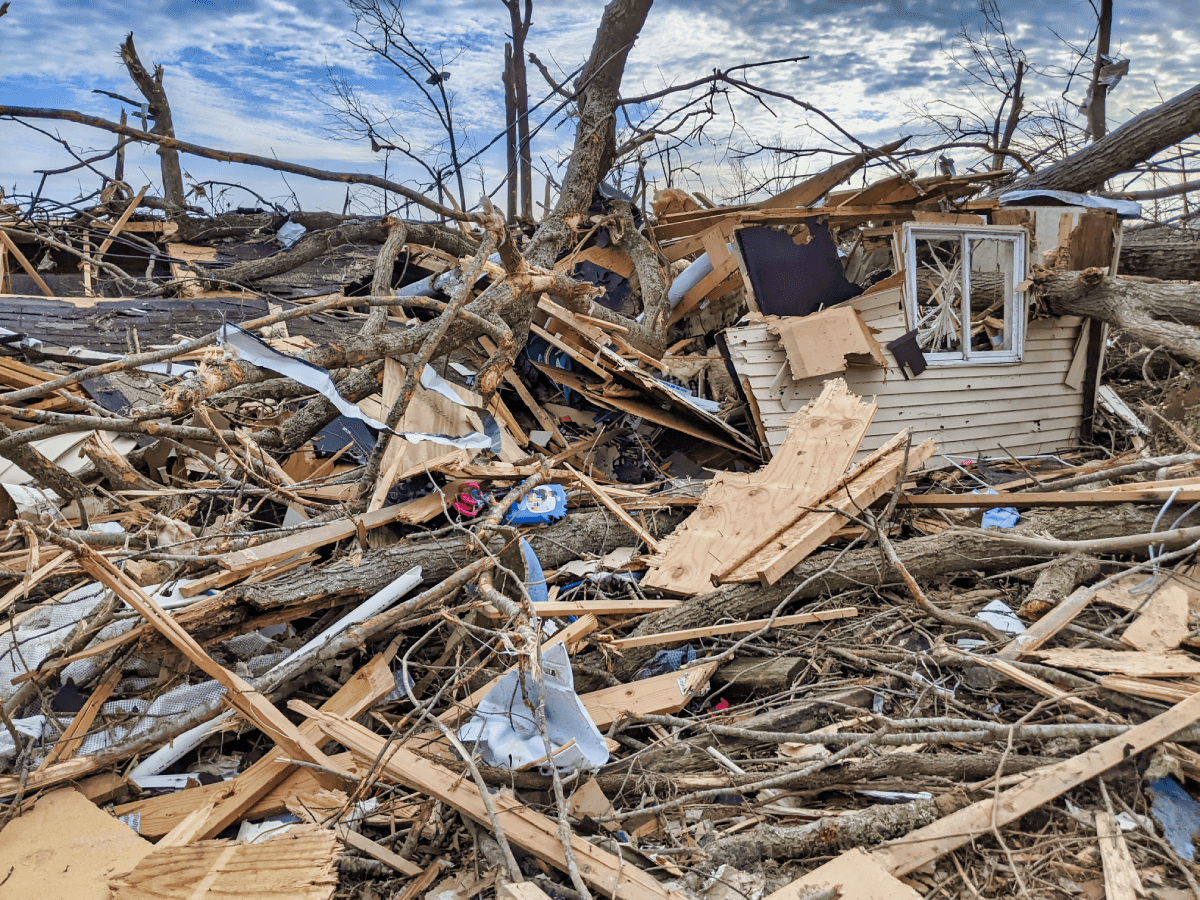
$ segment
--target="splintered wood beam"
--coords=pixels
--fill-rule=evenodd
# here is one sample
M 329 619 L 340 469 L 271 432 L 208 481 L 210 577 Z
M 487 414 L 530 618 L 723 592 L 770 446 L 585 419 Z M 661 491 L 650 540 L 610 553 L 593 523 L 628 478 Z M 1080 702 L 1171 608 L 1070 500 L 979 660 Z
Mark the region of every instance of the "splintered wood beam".
M 70 758 L 78 751 L 102 706 L 106 702 L 121 679 L 122 673 L 120 665 L 114 664 L 73 719 L 60 738 L 38 767 L 37 771 L 43 771 L 53 764 Z
M 490 829 L 490 817 L 482 796 L 473 781 L 398 744 L 387 745 L 385 738 L 346 718 L 320 712 L 294 700 L 290 707 L 316 720 L 329 738 L 337 741 L 367 763 L 380 762 L 379 768 L 387 778 L 434 798 Z M 684 895 L 665 886 L 636 866 L 572 833 L 570 844 L 580 875 L 594 889 L 608 897 L 624 900 L 685 900 Z M 545 862 L 565 872 L 568 866 L 557 822 L 503 793 L 495 793 L 490 799 L 502 823 L 508 840 Z
M 1005 826 L 1078 786 L 1171 737 L 1200 719 L 1200 694 L 1196 694 L 1155 717 L 1078 755 L 1035 770 L 1019 785 L 955 812 L 873 851 L 870 855 L 894 876 L 901 876 L 923 866 L 997 828 Z
M 607 642 L 604 646 L 621 651 L 638 647 L 664 645 L 721 635 L 754 632 L 764 628 L 783 628 L 856 617 L 859 611 L 853 606 L 829 610 L 764 619 L 746 621 L 619 639 Z
M 55 297 L 53 292 L 41 276 L 4 230 L 0 230 L 0 241 L 14 257 L 22 268 L 34 281 L 42 292 L 48 297 Z
M 244 772 L 226 783 L 225 794 L 203 815 L 195 819 L 186 818 L 164 838 L 180 845 L 214 837 L 236 822 L 264 796 L 289 776 L 297 768 L 285 760 L 284 754 L 276 747 Z M 377 655 L 321 706 L 323 711 L 354 717 L 362 715 L 380 699 L 395 688 L 395 681 L 387 661 L 382 655 Z M 321 729 L 309 720 L 299 727 L 300 734 L 315 742 L 322 737 Z
M 564 466 L 586 490 L 590 493 L 607 509 L 612 513 L 652 551 L 657 553 L 662 551 L 662 544 L 635 520 L 598 485 L 588 476 L 577 470 L 568 463 L 564 462 Z
M 84 544 L 75 544 L 72 548 L 82 568 L 132 607 L 181 652 L 187 660 L 226 688 L 226 700 L 251 723 L 265 733 L 293 758 L 309 760 L 330 771 L 337 771 L 336 765 L 278 709 L 242 678 L 217 663 L 186 630 L 138 585 L 110 561 Z M 331 776 L 324 776 L 324 780 L 330 781 Z

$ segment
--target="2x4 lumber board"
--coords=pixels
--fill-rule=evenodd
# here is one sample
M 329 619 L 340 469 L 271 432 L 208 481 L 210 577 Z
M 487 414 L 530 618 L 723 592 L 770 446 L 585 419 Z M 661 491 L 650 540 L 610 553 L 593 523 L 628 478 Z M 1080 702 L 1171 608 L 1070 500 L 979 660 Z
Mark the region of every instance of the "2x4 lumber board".
M 1022 655 L 1036 651 L 1074 620 L 1096 595 L 1096 590 L 1086 586 L 1081 586 L 1056 605 L 1021 634 L 1017 636 L 999 651 L 998 656 L 1007 659 L 1017 659 Z
M 791 418 L 787 439 L 764 468 L 752 474 L 720 473 L 713 479 L 694 512 L 675 531 L 665 551 L 650 563 L 655 566 L 644 579 L 643 586 L 690 595 L 704 593 L 712 589 L 712 575 L 723 571 L 758 545 L 763 534 L 775 534 L 793 521 L 796 508 L 811 506 L 841 481 L 871 423 L 877 407 L 850 393 L 842 379 L 830 379 L 819 397 Z
M 674 713 L 684 708 L 707 684 L 719 665 L 715 662 L 703 662 L 680 672 L 672 672 L 583 694 L 580 699 L 597 728 L 604 730 L 620 717 Z
M 473 781 L 400 745 L 386 746 L 384 738 L 346 718 L 303 709 L 317 720 L 328 737 L 348 748 L 360 759 L 372 763 L 382 756 L 380 769 L 388 778 L 436 799 L 489 828 L 490 818 L 483 799 Z M 624 900 L 687 900 L 683 895 L 664 886 L 642 870 L 572 833 L 571 848 L 581 876 L 590 886 L 609 897 Z M 502 793 L 491 795 L 491 802 L 502 822 L 508 840 L 545 862 L 565 872 L 567 863 L 556 822 Z
M 1096 811 L 1095 822 L 1104 876 L 1106 900 L 1138 900 L 1145 895 L 1139 874 L 1133 862 L 1119 822 L 1114 815 L 1106 811 Z
M 132 607 L 183 654 L 188 661 L 226 688 L 225 700 L 240 714 L 279 745 L 293 758 L 308 760 L 326 769 L 333 770 L 333 764 L 309 738 L 304 736 L 286 716 L 238 675 L 226 669 L 209 656 L 195 639 L 137 584 L 108 560 L 85 545 L 78 545 L 76 552 L 81 567 Z
M 58 762 L 71 758 L 82 744 L 90 728 L 104 703 L 108 700 L 122 676 L 121 665 L 113 665 L 72 720 L 68 727 L 38 767 L 39 772 Z
M 116 237 L 124 228 L 132 215 L 144 197 L 150 185 L 146 184 L 131 201 L 114 224 L 92 258 L 91 262 L 98 262 L 111 247 Z
M 296 554 L 305 554 L 331 543 L 351 537 L 358 533 L 360 528 L 369 530 L 399 521 L 404 521 L 412 512 L 408 504 L 399 504 L 354 517 L 345 518 L 253 547 L 220 555 L 216 559 L 223 568 L 236 573 L 280 562 Z
M 180 845 L 214 837 L 226 828 L 236 822 L 265 795 L 287 778 L 294 768 L 276 747 L 245 771 L 227 783 L 225 793 L 203 818 L 193 822 L 183 821 L 166 837 Z M 380 699 L 395 689 L 395 681 L 386 659 L 381 655 L 374 658 L 323 704 L 322 709 L 329 712 L 355 717 L 363 714 Z M 321 729 L 309 720 L 300 725 L 300 733 L 314 742 L 321 737 Z
M 956 812 L 873 851 L 871 855 L 895 876 L 904 875 L 1000 827 L 1005 826 L 1130 758 L 1166 740 L 1200 719 L 1200 694 L 1192 696 L 1159 715 L 1076 756 L 1031 772 L 1021 784 Z
M 829 610 L 775 617 L 775 619 L 762 619 L 745 621 L 614 640 L 605 645 L 611 648 L 621 651 L 638 647 L 663 645 L 729 634 L 754 632 L 764 628 L 783 628 L 856 617 L 859 611 L 853 607 L 842 607 Z
M 190 900 L 220 897 L 253 897 L 259 900 L 330 900 L 337 886 L 337 839 L 333 832 L 316 826 L 297 826 L 284 835 L 260 843 L 241 844 L 224 841 L 209 841 L 189 846 L 171 846 L 155 849 L 130 871 L 109 881 L 113 900 Z
M 509 368 L 505 368 L 504 381 L 515 390 L 522 402 L 539 423 L 543 429 L 550 432 L 554 441 L 564 448 L 568 446 L 567 440 L 561 433 L 556 422 L 541 406 L 533 396 L 519 376 Z M 477 340 L 490 357 L 497 352 L 497 346 L 486 336 L 480 336 Z
M 661 543 L 635 520 L 598 485 L 591 478 L 564 462 L 564 466 L 589 493 L 614 515 L 637 537 L 653 552 L 661 552 L 662 547 Z
M 973 508 L 988 509 L 1000 507 L 1069 507 L 1102 506 L 1129 503 L 1161 505 L 1171 498 L 1174 492 L 1168 488 L 1156 488 L 1147 490 L 1118 490 L 1019 492 L 991 494 L 929 494 L 923 495 L 901 494 L 897 505 L 915 508 L 933 508 L 954 509 Z M 1176 503 L 1200 503 L 1200 488 L 1183 488 L 1173 495 Z
M 0 241 L 14 257 L 22 268 L 34 281 L 45 296 L 55 298 L 54 293 L 34 267 L 5 232 L 0 229 Z
M 1043 664 L 1061 668 L 1082 669 L 1095 672 L 1116 673 L 1136 678 L 1175 677 L 1200 677 L 1200 659 L 1185 653 L 1155 653 L 1136 651 L 1117 651 L 1102 649 L 1085 648 L 1081 649 L 1057 649 L 1042 651 L 1038 654 Z
M 558 336 L 535 324 L 531 324 L 530 329 L 533 333 L 542 338 L 556 348 L 560 350 L 583 367 L 607 382 L 611 379 L 611 375 L 578 350 L 561 340 Z
M 832 491 L 798 516 L 795 521 L 720 576 L 719 580 L 725 583 L 758 581 L 765 586 L 774 584 L 822 544 L 829 540 L 848 520 L 840 512 L 853 514 L 870 506 L 895 487 L 897 478 L 907 459 L 908 471 L 919 467 L 935 453 L 935 445 L 931 439 L 906 451 L 908 436 L 903 433 L 893 438 L 865 459 Z

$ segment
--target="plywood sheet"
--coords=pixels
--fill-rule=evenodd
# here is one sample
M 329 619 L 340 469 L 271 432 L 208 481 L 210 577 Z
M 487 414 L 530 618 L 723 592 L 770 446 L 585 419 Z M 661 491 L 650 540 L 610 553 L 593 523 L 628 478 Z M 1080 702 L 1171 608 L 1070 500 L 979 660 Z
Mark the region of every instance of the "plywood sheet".
M 109 877 L 130 871 L 155 848 L 121 821 L 99 809 L 75 789 L 65 788 L 44 794 L 33 808 L 8 824 L 0 833 L 0 899 L 5 900 L 109 900 Z
M 733 565 L 758 546 L 764 534 L 773 534 L 793 521 L 796 509 L 812 505 L 839 482 L 863 439 L 877 407 L 850 393 L 843 380 L 831 380 L 817 399 L 789 421 L 789 436 L 766 467 L 752 474 L 725 472 L 717 475 L 706 490 L 698 507 L 671 536 L 667 550 L 650 561 L 653 567 L 644 580 L 644 585 L 681 594 L 695 595 L 712 589 L 712 577 Z

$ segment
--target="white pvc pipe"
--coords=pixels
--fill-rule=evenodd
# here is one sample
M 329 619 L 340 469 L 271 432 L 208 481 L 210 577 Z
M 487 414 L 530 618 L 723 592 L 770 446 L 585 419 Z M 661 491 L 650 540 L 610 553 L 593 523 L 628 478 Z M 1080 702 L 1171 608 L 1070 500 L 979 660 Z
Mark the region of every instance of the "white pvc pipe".
M 336 634 L 381 612 L 417 586 L 422 580 L 422 568 L 416 565 L 396 579 L 269 670 L 267 674 L 312 649 L 325 643 Z M 141 787 L 147 787 L 138 779 L 157 775 L 196 747 L 234 715 L 234 710 L 229 710 L 198 725 L 176 737 L 165 746 L 158 749 L 135 767 L 130 773 L 130 778 Z

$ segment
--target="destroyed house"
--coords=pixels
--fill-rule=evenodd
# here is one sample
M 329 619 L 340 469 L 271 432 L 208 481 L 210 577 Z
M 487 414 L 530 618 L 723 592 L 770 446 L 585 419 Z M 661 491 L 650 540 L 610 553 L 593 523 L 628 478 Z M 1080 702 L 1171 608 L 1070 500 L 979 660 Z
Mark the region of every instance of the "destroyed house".
M 909 220 L 882 228 L 864 228 L 844 260 L 839 262 L 827 231 L 815 227 L 797 240 L 826 243 L 826 254 L 804 253 L 804 246 L 783 247 L 783 254 L 740 236 L 731 246 L 746 277 L 749 317 L 724 331 L 722 345 L 741 395 L 757 415 L 760 437 L 772 452 L 785 440 L 789 418 L 819 395 L 827 379 L 841 376 L 856 395 L 875 398 L 880 407 L 859 452 L 874 452 L 900 429 L 912 428 L 914 443 L 934 437 L 942 454 L 954 458 L 1046 455 L 1089 438 L 1103 360 L 1105 328 L 1079 316 L 1049 316 L 1039 311 L 1029 280 L 1034 264 L 1050 269 L 1117 268 L 1122 224 L 1114 211 L 1070 205 L 995 206 L 982 214 L 917 213 Z M 873 264 L 883 275 L 864 289 L 841 277 L 841 262 L 850 278 L 859 277 Z

